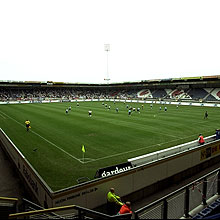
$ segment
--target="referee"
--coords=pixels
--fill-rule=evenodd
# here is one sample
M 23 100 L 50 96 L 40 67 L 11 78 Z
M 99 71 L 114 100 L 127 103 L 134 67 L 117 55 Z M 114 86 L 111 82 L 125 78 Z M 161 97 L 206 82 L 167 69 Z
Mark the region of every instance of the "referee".
M 25 121 L 27 131 L 29 131 L 30 127 L 31 129 L 30 125 L 30 121 L 28 120 Z

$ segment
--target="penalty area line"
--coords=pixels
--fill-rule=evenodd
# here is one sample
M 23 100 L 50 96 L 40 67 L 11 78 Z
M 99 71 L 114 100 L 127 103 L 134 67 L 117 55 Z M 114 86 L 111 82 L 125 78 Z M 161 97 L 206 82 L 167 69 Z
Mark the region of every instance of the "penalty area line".
M 55 147 L 72 158 L 76 160 L 81 163 L 83 163 L 81 160 L 75 157 L 61 148 L 57 146 L 57 145 L 45 138 L 39 134 L 31 130 L 29 131 L 31 132 L 38 136 L 44 140 L 48 143 Z M 17 123 L 23 127 L 26 127 L 23 125 L 19 122 L 13 118 L 6 114 L 0 111 L 0 112 Z

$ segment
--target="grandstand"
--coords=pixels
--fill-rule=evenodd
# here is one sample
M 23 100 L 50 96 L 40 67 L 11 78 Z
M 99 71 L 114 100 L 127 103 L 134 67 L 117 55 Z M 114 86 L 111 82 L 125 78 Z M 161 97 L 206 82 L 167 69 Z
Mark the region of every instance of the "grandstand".
M 206 102 L 220 102 L 220 82 L 219 76 L 214 76 L 212 77 L 201 77 L 160 80 L 149 80 L 132 83 L 123 83 L 103 85 L 101 84 L 75 84 L 55 82 L 26 82 L 0 81 L 0 101 L 34 101 L 45 100 L 62 99 L 66 100 L 77 99 L 99 99 L 103 98 L 126 99 L 157 100 L 201 101 Z
M 103 167 L 106 168 L 105 174 L 113 169 L 113 175 L 91 179 L 91 177 L 85 176 L 78 180 L 78 184 L 71 183 L 63 188 L 52 189 L 48 180 L 55 181 L 61 184 L 60 180 L 47 178 L 39 172 L 40 168 L 35 168 L 36 163 L 40 164 L 36 155 L 33 151 L 26 155 L 24 149 L 17 148 L 18 143 L 13 143 L 8 136 L 9 134 L 14 137 L 23 134 L 19 131 L 14 135 L 10 134 L 13 126 L 21 127 L 18 120 L 12 112 L 20 112 L 16 107 L 10 104 L 34 104 L 31 110 L 27 109 L 22 110 L 29 115 L 36 110 L 41 103 L 47 103 L 39 108 L 46 110 L 46 104 L 52 109 L 55 102 L 54 108 L 59 111 L 59 103 L 68 104 L 81 102 L 80 107 L 86 102 L 85 109 L 92 103 L 106 102 L 111 104 L 115 103 L 121 106 L 125 103 L 136 106 L 143 104 L 149 108 L 148 104 L 169 105 L 179 105 L 183 107 L 194 106 L 201 108 L 209 108 L 213 115 L 218 119 L 218 107 L 220 107 L 220 76 L 206 77 L 200 77 L 158 80 L 149 80 L 129 83 L 105 84 L 76 84 L 56 82 L 26 82 L 0 81 L 0 115 L 5 130 L 1 129 L 0 140 L 1 146 L 13 162 L 25 185 L 36 202 L 43 208 L 53 208 L 61 206 L 63 207 L 72 204 L 76 205 L 78 210 L 102 217 L 109 217 L 102 213 L 92 213 L 88 210 L 94 209 L 102 210 L 106 202 L 105 194 L 110 186 L 115 186 L 122 197 L 136 203 L 140 198 L 142 199 L 170 184 L 170 182 L 176 183 L 194 175 L 200 170 L 212 166 L 219 164 L 220 154 L 219 141 L 215 140 L 214 131 L 218 125 L 218 120 L 210 120 L 210 124 L 200 125 L 207 134 L 206 144 L 202 147 L 198 147 L 196 138 L 185 139 L 180 142 L 174 142 L 175 146 L 170 143 L 167 149 L 163 149 L 160 144 L 156 143 L 159 147 L 157 151 L 148 153 L 144 151 L 140 151 L 143 155 L 137 155 L 132 151 L 126 167 L 131 166 L 131 169 L 127 169 L 123 172 L 115 172 L 124 161 L 124 155 L 119 155 L 123 160 L 119 162 L 114 158 L 110 162 L 106 159 L 103 165 L 98 164 L 100 173 Z M 209 194 L 209 199 L 219 193 L 218 179 L 213 181 L 214 177 L 219 173 L 218 168 L 216 172 L 211 174 L 211 186 L 213 183 L 213 193 Z M 77 168 L 83 172 L 82 168 L 87 162 L 90 163 L 94 158 L 87 158 L 79 159 L 76 152 L 70 156 L 76 159 L 81 163 Z M 186 216 L 199 205 L 202 198 L 204 209 L 207 205 L 202 196 L 196 206 L 191 205 L 185 212 L 180 212 L 182 216 Z M 48 143 L 54 146 L 54 161 L 59 148 L 58 143 L 47 140 Z M 105 116 L 108 123 L 113 123 L 115 115 L 111 115 Z M 176 118 L 172 119 L 174 123 L 172 125 L 174 130 L 178 130 L 178 123 L 175 122 Z M 136 217 L 141 218 L 143 210 L 137 210 Z M 155 121 L 147 121 L 150 126 L 154 130 Z M 89 138 L 96 140 L 95 134 L 90 131 Z M 164 136 L 170 136 L 174 139 L 176 135 L 164 132 Z M 158 211 L 159 215 L 167 219 L 167 214 Z M 10 126 L 6 128 L 5 121 L 6 117 L 10 122 Z M 42 139 L 48 139 L 41 137 L 41 141 L 36 137 L 36 143 L 42 143 Z M 100 107 L 98 104 L 93 106 L 98 111 Z M 143 209 L 148 210 L 155 206 L 148 206 Z M 161 205 L 161 199 L 158 203 L 160 209 L 165 203 Z M 185 192 L 179 191 L 182 199 Z M 9 106 L 8 111 L 3 110 L 5 106 Z M 42 136 L 35 129 L 36 136 Z M 49 166 L 47 172 L 54 172 Z M 79 118 L 83 117 L 78 111 L 77 115 Z M 123 127 L 127 123 L 123 117 Z M 166 121 L 164 116 L 159 123 Z M 189 129 L 185 124 L 182 129 Z M 170 201 L 168 197 L 162 201 Z M 142 120 L 138 119 L 136 115 L 139 125 Z M 102 117 L 103 111 L 98 113 Z M 170 139 L 166 139 L 165 142 L 170 142 Z M 155 113 L 158 109 L 151 115 L 155 117 Z M 34 155 L 33 160 L 28 160 Z M 93 170 L 91 165 L 88 170 Z M 46 121 L 46 113 L 43 120 Z M 141 177 L 147 177 L 147 181 Z M 170 218 L 177 215 L 170 215 Z M 185 110 L 190 112 L 190 108 Z M 134 124 L 128 123 L 132 127 Z M 137 161 L 136 156 L 140 156 Z M 174 108 L 168 107 L 173 111 Z M 191 185 L 186 187 L 192 187 L 193 182 Z M 181 134 L 181 128 L 178 134 Z M 54 136 L 52 140 L 57 139 Z M 110 139 L 114 139 L 113 135 Z M 10 210 L 14 211 L 14 207 Z M 72 209 L 76 207 L 68 207 Z M 98 156 L 98 149 L 96 153 Z

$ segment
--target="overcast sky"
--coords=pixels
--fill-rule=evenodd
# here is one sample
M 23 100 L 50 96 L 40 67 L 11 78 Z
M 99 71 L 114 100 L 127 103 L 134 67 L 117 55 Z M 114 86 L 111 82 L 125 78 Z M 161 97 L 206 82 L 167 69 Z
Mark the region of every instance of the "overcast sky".
M 193 76 L 220 75 L 220 0 L 214 0 L 132 0 L 35 0 L 0 0 L 0 80 L 33 81 L 75 82 L 88 83 L 106 83 L 107 69 L 109 74 L 110 83 L 134 81 L 151 79 L 174 78 Z M 110 44 L 110 51 L 106 52 L 103 44 Z M 108 69 L 107 66 L 107 54 L 108 52 Z

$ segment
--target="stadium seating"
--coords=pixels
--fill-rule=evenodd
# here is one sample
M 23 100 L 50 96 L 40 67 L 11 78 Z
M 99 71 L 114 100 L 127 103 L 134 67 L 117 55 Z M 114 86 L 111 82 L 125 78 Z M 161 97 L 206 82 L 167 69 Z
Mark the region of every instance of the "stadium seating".
M 214 89 L 213 89 L 209 95 L 206 100 L 209 101 L 220 101 L 220 88 L 216 88 Z
M 166 97 L 167 94 L 165 90 L 163 89 L 159 89 L 153 92 L 152 93 L 153 98 L 162 98 Z
M 58 87 L 44 88 L 31 88 L 29 89 L 21 87 L 22 88 L 13 88 L 7 87 L 3 89 L 0 87 L 0 101 L 17 101 L 41 100 L 64 99 L 68 100 L 73 99 L 92 99 L 105 98 L 128 99 L 164 99 L 186 101 L 190 100 L 199 101 L 209 101 L 211 102 L 216 101 L 220 101 L 220 88 L 204 88 L 182 89 L 138 89 L 130 88 L 110 89 L 102 88 L 104 89 L 92 88 L 62 88 Z
M 152 94 L 150 89 L 143 89 L 140 91 L 138 91 L 137 96 L 139 98 L 146 98 L 144 99 L 149 98 L 153 98 Z
M 166 89 L 167 94 L 166 98 L 173 99 L 179 99 L 177 100 L 181 99 L 186 98 L 186 94 L 184 90 L 177 89 L 171 90 Z
M 195 88 L 191 89 L 188 93 L 192 98 L 194 100 L 198 100 L 203 99 L 209 94 L 206 90 L 202 89 Z

